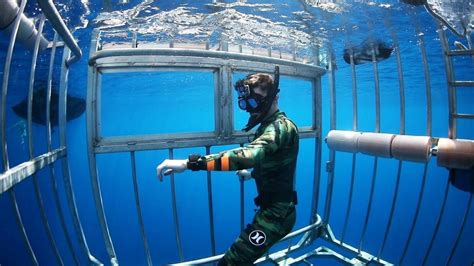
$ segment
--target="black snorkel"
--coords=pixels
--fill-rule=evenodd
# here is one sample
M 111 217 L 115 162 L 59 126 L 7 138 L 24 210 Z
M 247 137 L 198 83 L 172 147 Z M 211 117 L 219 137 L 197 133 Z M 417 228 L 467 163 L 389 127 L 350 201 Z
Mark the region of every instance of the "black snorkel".
M 265 101 L 266 105 L 260 114 L 256 114 L 250 113 L 250 117 L 247 124 L 242 130 L 246 132 L 247 132 L 262 122 L 266 118 L 269 111 L 279 91 L 279 66 L 275 66 L 274 74 L 274 78 L 272 94 L 265 97 L 266 99 Z

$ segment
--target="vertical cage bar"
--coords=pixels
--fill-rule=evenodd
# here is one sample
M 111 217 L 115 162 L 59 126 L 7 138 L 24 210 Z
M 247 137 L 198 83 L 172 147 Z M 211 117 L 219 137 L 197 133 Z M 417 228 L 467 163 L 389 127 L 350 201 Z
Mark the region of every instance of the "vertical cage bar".
M 7 51 L 4 69 L 2 87 L 1 103 L 0 107 L 1 137 L 1 146 L 3 170 L 5 171 L 9 170 L 9 163 L 7 147 L 6 124 L 6 108 L 7 94 L 9 79 L 12 57 L 21 18 L 25 8 L 27 0 L 21 2 L 20 8 L 14 22 L 9 44 Z M 17 224 L 20 230 L 23 241 L 27 249 L 33 264 L 38 266 L 38 262 L 35 255 L 28 238 L 17 203 L 14 188 L 10 188 L 9 193 L 14 210 Z
M 396 183 L 394 191 L 394 193 L 391 205 L 390 210 L 388 221 L 383 238 L 382 243 L 377 254 L 377 258 L 379 262 L 381 259 L 382 253 L 384 249 L 391 227 L 395 208 L 398 197 L 401 176 L 402 164 L 402 160 L 399 160 L 397 174 Z
M 207 179 L 208 199 L 209 216 L 210 226 L 210 234 L 211 246 L 212 256 L 216 255 L 215 233 L 214 220 L 213 198 L 212 191 L 212 173 L 211 171 L 207 171 Z M 206 155 L 210 155 L 210 146 L 206 146 Z
M 335 58 L 331 49 L 330 54 L 329 68 L 328 71 L 330 76 L 329 78 L 330 100 L 330 129 L 332 130 L 336 129 L 336 107 L 335 74 Z M 328 175 L 327 190 L 325 208 L 324 218 L 323 220 L 325 224 L 329 224 L 330 212 L 333 188 L 334 179 L 335 151 L 330 149 L 329 156 L 330 158 L 327 167 Z
M 359 243 L 358 253 L 360 253 L 361 252 L 364 238 L 367 231 L 369 218 L 371 213 L 372 202 L 374 193 L 377 173 L 378 159 L 378 157 L 375 157 L 374 160 L 373 174 L 372 177 L 371 187 L 366 215 L 364 220 L 364 224 L 361 236 Z
M 373 68 L 375 84 L 375 98 L 376 106 L 375 104 L 376 111 L 375 128 L 375 132 L 378 133 L 380 132 L 380 98 L 379 79 L 377 62 L 376 57 L 375 45 L 372 43 L 372 56 Z M 360 253 L 362 249 L 363 241 L 368 227 L 368 223 L 370 216 L 372 208 L 372 202 L 375 189 L 376 179 L 377 175 L 378 161 L 378 157 L 375 157 L 374 160 L 373 174 L 372 178 L 370 194 L 368 202 L 368 207 L 364 222 L 364 224 L 359 244 L 358 252 Z
M 89 137 L 88 139 L 88 156 L 90 175 L 92 187 L 92 191 L 94 198 L 95 206 L 100 227 L 103 239 L 110 261 L 112 265 L 118 265 L 118 262 L 109 230 L 102 199 L 100 184 L 97 167 L 97 160 L 96 155 L 93 151 L 93 145 Z
M 423 36 L 422 38 L 421 34 L 417 34 L 420 42 L 420 52 L 421 52 L 424 69 L 426 87 L 427 107 L 427 135 L 431 137 L 432 131 L 432 115 L 431 92 L 431 87 L 429 69 L 427 61 L 426 51 Z M 420 193 L 417 202 L 417 206 L 415 212 L 414 218 L 410 227 L 407 241 L 399 261 L 399 264 L 401 264 L 405 257 L 412 239 L 413 234 L 416 223 L 418 219 L 420 209 L 423 197 L 426 181 L 428 163 L 425 163 L 424 168 L 421 187 Z M 420 33 L 419 27 L 417 27 L 418 33 Z
M 420 210 L 425 188 L 427 172 L 428 164 L 426 163 L 425 162 L 423 176 L 421 185 L 421 189 L 417 200 L 417 205 L 414 216 L 408 235 L 407 241 L 405 245 L 401 256 L 399 260 L 398 265 L 401 265 L 403 262 L 411 242 L 416 224 L 418 219 Z
M 405 134 L 405 106 L 404 87 L 404 83 L 402 66 L 401 61 L 400 48 L 398 42 L 398 38 L 395 32 L 392 29 L 391 33 L 394 44 L 397 61 L 397 66 L 399 82 L 400 100 L 400 134 L 403 135 Z M 394 212 L 395 210 L 399 192 L 402 166 L 402 160 L 399 160 L 396 183 L 393 197 L 390 210 L 388 221 L 385 231 L 383 239 L 377 255 L 379 262 L 383 253 L 390 230 L 392 225 Z M 387 28 L 392 28 L 392 27 L 387 15 L 387 19 L 385 21 Z
M 417 204 L 413 220 L 410 227 L 406 244 L 405 245 L 401 256 L 400 257 L 398 264 L 402 264 L 407 252 L 413 236 L 414 231 L 419 215 L 420 210 L 425 188 L 428 164 L 429 163 L 425 163 L 424 168 L 421 186 L 420 192 L 417 200 Z M 427 91 L 427 108 L 428 115 L 427 119 L 431 121 L 431 105 L 428 106 L 428 102 L 431 102 L 431 93 Z M 401 102 L 403 105 L 402 111 L 405 112 L 405 103 L 404 92 L 405 91 L 401 90 Z M 401 68 L 402 66 L 400 56 L 400 54 L 397 50 L 397 61 L 399 69 L 399 73 L 401 73 Z M 425 77 L 427 85 L 427 89 L 431 90 L 429 85 L 429 72 L 428 73 L 425 68 Z M 427 122 L 427 134 L 431 137 L 431 123 Z M 402 86 L 403 82 L 403 76 L 398 76 Z M 427 60 L 426 59 L 426 53 L 421 52 L 423 57 L 424 57 L 423 61 Z M 423 62 L 424 67 L 428 68 L 427 62 Z M 404 126 L 401 130 L 402 134 L 406 131 Z M 424 43 L 420 43 L 420 45 L 423 45 L 423 48 L 420 47 L 420 49 L 424 50 Z M 405 119 L 405 113 L 402 114 L 403 122 Z M 417 34 L 418 36 L 421 34 Z
M 403 70 L 402 66 L 400 50 L 397 37 L 393 31 L 393 38 L 396 43 L 396 48 L 397 46 L 396 53 L 397 63 L 397 67 L 399 83 L 400 105 L 400 134 L 405 134 L 406 130 L 406 103 L 405 99 L 404 82 Z
M 54 165 L 50 163 L 49 167 L 50 171 L 50 179 L 56 210 L 59 216 L 62 230 L 67 243 L 68 248 L 71 254 L 76 265 L 81 265 L 72 244 L 71 238 L 67 229 L 65 218 L 61 207 L 59 194 L 56 179 L 56 175 Z M 47 146 L 48 152 L 52 152 L 52 137 L 50 115 L 51 117 L 51 106 L 50 108 L 51 99 L 52 83 L 54 66 L 56 50 L 58 38 L 57 32 L 55 32 L 53 42 L 50 59 L 49 70 L 47 84 L 46 107 L 46 124 Z
M 354 58 L 352 49 L 350 49 L 350 63 L 351 67 L 352 87 L 353 109 L 353 131 L 358 131 L 358 109 L 357 86 L 356 71 L 355 69 Z M 345 214 L 343 230 L 340 241 L 341 245 L 344 241 L 348 225 L 349 220 L 349 216 L 352 208 L 352 203 L 354 188 L 355 178 L 356 152 L 352 156 L 352 162 L 351 177 L 350 190 L 348 198 L 348 204 L 346 208 L 346 214 Z
M 13 52 L 20 23 L 22 14 L 23 14 L 27 0 L 21 2 L 20 8 L 16 17 L 14 21 L 13 28 L 10 38 L 9 44 L 6 55 L 4 70 L 3 74 L 2 89 L 1 101 L 0 110 L 1 114 L 0 118 L 1 126 L 1 144 L 2 158 L 4 171 L 9 170 L 9 164 L 7 144 L 6 127 L 6 106 L 8 88 L 10 71 Z
M 41 16 L 38 28 L 38 34 L 36 37 L 33 53 L 29 81 L 29 86 L 27 110 L 28 130 L 28 142 L 29 158 L 30 160 L 34 158 L 33 138 L 32 121 L 32 116 L 33 94 L 36 67 L 39 50 L 40 38 L 42 35 L 45 19 L 44 15 Z M 35 193 L 40 214 L 47 236 L 54 253 L 56 261 L 59 265 L 64 265 L 58 248 L 51 229 L 45 210 L 44 203 L 38 179 L 37 174 L 32 175 Z
M 450 253 L 450 255 L 446 263 L 446 265 L 451 265 L 451 262 L 459 243 L 459 241 L 461 237 L 463 234 L 466 222 L 469 216 L 469 214 L 471 207 L 473 195 L 474 194 L 470 193 L 468 203 L 463 217 L 462 224 L 456 238 L 455 243 Z
M 449 121 L 448 138 L 455 139 L 457 135 L 457 124 L 454 115 L 456 112 L 456 94 L 455 87 L 451 86 L 451 82 L 455 80 L 455 77 L 453 69 L 452 62 L 451 58 L 445 54 L 449 51 L 449 47 L 447 37 L 442 25 L 438 23 L 438 31 L 440 39 L 441 45 L 442 45 L 445 64 L 446 75 L 447 79 L 449 112 Z
M 33 159 L 34 157 L 33 143 L 32 124 L 32 116 L 33 94 L 36 67 L 39 50 L 39 45 L 40 37 L 42 33 L 45 21 L 44 15 L 42 15 L 39 23 L 38 34 L 36 38 L 32 57 L 32 61 L 30 71 L 29 84 L 28 88 L 27 109 L 27 117 L 28 141 L 29 159 Z
M 17 224 L 20 229 L 23 240 L 27 248 L 31 260 L 34 266 L 35 265 L 39 265 L 37 259 L 29 241 L 27 234 L 25 229 L 17 202 L 16 197 L 14 190 L 14 188 L 9 189 L 9 193 L 13 207 L 15 211 L 16 216 L 15 214 Z
M 373 68 L 375 84 L 375 95 L 376 107 L 375 105 L 376 111 L 376 126 L 375 131 L 376 133 L 380 133 L 380 119 L 381 121 L 380 114 L 380 87 L 379 82 L 378 63 L 377 65 L 375 46 L 376 45 L 372 44 L 372 56 Z
M 100 265 L 104 265 L 94 257 L 90 252 L 79 217 L 73 187 L 69 164 L 68 157 L 64 157 L 61 161 L 62 170 L 64 186 L 69 207 L 73 220 L 75 230 L 84 253 L 91 264 Z M 67 146 L 66 126 L 66 110 L 67 88 L 69 70 L 66 64 L 70 55 L 70 51 L 68 47 L 64 47 L 61 69 L 61 76 L 59 94 L 58 122 L 60 141 L 60 146 L 65 147 Z
M 50 62 L 49 66 L 47 83 L 46 104 L 46 125 L 47 147 L 49 153 L 52 149 L 52 137 L 51 118 L 50 120 L 51 114 L 51 107 L 50 105 L 51 101 L 52 87 L 53 73 L 54 69 L 56 52 L 58 39 L 58 35 L 57 32 L 55 32 L 53 40 L 52 48 L 50 58 Z
M 140 227 L 140 231 L 142 238 L 148 265 L 152 266 L 152 261 L 149 248 L 148 241 L 147 241 L 143 218 L 141 210 L 139 191 L 138 184 L 136 169 L 135 151 L 130 151 L 131 159 L 132 171 L 134 190 L 135 198 L 137 214 Z
M 216 72 L 215 70 L 214 79 L 214 106 L 215 128 L 215 132 L 217 136 L 221 135 L 224 129 L 223 123 L 222 112 L 222 106 L 221 102 L 223 98 L 224 70 L 221 66 Z M 232 122 L 233 122 L 232 116 L 231 118 Z
M 320 184 L 321 154 L 321 146 L 320 142 L 322 129 L 321 128 L 321 99 L 320 95 L 321 91 L 321 79 L 312 79 L 312 95 L 313 99 L 312 110 L 312 128 L 317 130 L 317 133 L 315 137 L 315 154 L 313 182 L 312 201 L 310 213 L 310 219 L 309 224 L 311 224 L 316 220 L 318 204 Z M 320 59 L 319 61 L 320 50 L 317 46 L 314 51 L 315 57 L 314 61 L 317 66 L 320 66 Z
M 96 99 L 100 96 L 100 75 L 95 68 L 90 66 L 89 69 L 89 86 L 87 94 L 87 103 L 86 107 L 87 111 L 87 148 L 89 167 L 90 176 L 92 187 L 92 191 L 97 215 L 103 239 L 110 261 L 112 265 L 117 265 L 118 261 L 110 234 L 103 204 L 98 171 L 97 166 L 97 160 L 94 148 L 95 141 L 97 138 L 97 130 L 100 135 L 100 114 L 96 114 L 100 111 L 100 99 Z M 97 41 L 97 39 L 92 40 L 91 48 L 97 45 L 94 41 Z M 64 121 L 59 120 L 64 123 L 66 122 Z
M 244 195 L 245 197 L 244 190 L 244 184 L 245 180 L 241 178 L 239 178 L 240 188 L 240 231 L 243 231 L 244 229 L 244 206 Z M 243 147 L 243 144 L 240 144 L 240 147 Z
M 174 180 L 174 176 L 173 172 L 170 176 L 170 180 L 172 197 L 173 217 L 175 228 L 176 241 L 178 250 L 179 258 L 180 256 L 180 261 L 184 261 L 184 258 L 180 236 L 179 222 L 177 210 L 176 197 L 175 184 Z M 169 149 L 169 159 L 173 160 L 174 156 L 174 153 L 173 148 Z
M 353 107 L 353 131 L 357 131 L 358 129 L 358 106 L 357 87 L 357 78 L 355 66 L 354 62 L 354 58 L 352 49 L 351 48 L 350 55 L 351 74 L 352 80 L 352 87 Z
M 431 90 L 429 70 L 427 60 L 425 47 L 424 40 L 421 35 L 421 34 L 417 34 L 420 42 L 420 52 L 421 52 L 424 69 L 425 78 L 426 86 L 427 108 L 427 135 L 431 137 L 432 131 L 432 115 L 431 94 Z M 418 198 L 417 205 L 413 221 L 410 228 L 407 241 L 399 261 L 399 265 L 402 263 L 406 255 L 409 245 L 410 245 L 416 223 L 417 222 L 425 187 L 427 171 L 428 163 L 425 163 L 424 168 L 420 193 Z M 419 27 L 417 27 L 418 33 L 420 33 Z
M 319 196 L 321 177 L 321 163 L 322 143 L 321 139 L 322 131 L 322 122 L 321 85 L 321 79 L 320 78 L 313 80 L 313 111 L 314 115 L 313 128 L 317 129 L 315 140 L 315 155 L 314 172 L 313 183 L 312 204 L 310 218 L 310 225 L 317 221 L 317 216 L 319 200 Z M 319 64 L 319 56 L 318 58 L 318 66 Z
M 432 109 L 431 90 L 431 86 L 429 69 L 426 52 L 425 42 L 420 30 L 418 28 L 418 34 L 417 34 L 420 44 L 419 46 L 422 57 L 422 61 L 424 70 L 425 82 L 426 89 L 427 109 L 427 136 L 431 136 L 432 134 Z
M 426 265 L 427 261 L 428 258 L 430 254 L 437 235 L 438 233 L 442 218 L 444 214 L 445 209 L 448 196 L 450 188 L 449 179 L 447 177 L 446 186 L 443 199 L 441 209 L 436 221 L 435 229 L 429 243 L 429 247 L 428 248 L 423 259 L 422 265 Z

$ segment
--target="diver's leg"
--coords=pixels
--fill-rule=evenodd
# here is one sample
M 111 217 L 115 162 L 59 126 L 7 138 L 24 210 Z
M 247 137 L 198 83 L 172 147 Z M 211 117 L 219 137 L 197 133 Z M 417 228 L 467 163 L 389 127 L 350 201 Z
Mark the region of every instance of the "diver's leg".
M 242 231 L 240 235 L 225 254 L 223 258 L 220 260 L 218 265 L 252 265 L 254 261 L 261 257 L 272 246 L 287 234 L 290 232 L 294 225 L 296 218 L 295 208 L 293 203 L 275 203 L 268 208 L 259 210 L 256 214 L 252 223 L 247 225 L 246 229 Z

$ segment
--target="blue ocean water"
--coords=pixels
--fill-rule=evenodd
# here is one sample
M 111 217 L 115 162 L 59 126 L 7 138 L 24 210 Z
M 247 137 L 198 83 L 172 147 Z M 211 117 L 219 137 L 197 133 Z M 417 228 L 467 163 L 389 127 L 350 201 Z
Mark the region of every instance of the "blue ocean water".
M 346 45 L 360 42 L 368 36 L 393 43 L 392 32 L 398 36 L 404 79 L 406 103 L 406 135 L 427 135 L 426 87 L 418 34 L 424 39 L 429 65 L 432 108 L 432 137 L 448 137 L 448 110 L 446 76 L 442 52 L 434 19 L 420 7 L 406 6 L 402 3 L 387 1 L 364 2 L 342 5 L 346 10 L 340 14 L 328 6 L 316 7 L 298 2 L 224 1 L 227 5 L 210 8 L 207 1 L 178 1 L 161 3 L 133 1 L 126 5 L 97 1 L 87 4 L 64 0 L 57 4 L 83 50 L 84 57 L 70 68 L 69 94 L 85 98 L 87 87 L 87 62 L 92 28 L 104 24 L 93 19 L 102 14 L 113 15 L 114 10 L 125 17 L 126 13 L 142 3 L 137 22 L 127 21 L 129 28 L 147 24 L 154 16 L 182 8 L 189 14 L 225 14 L 231 10 L 251 16 L 245 18 L 252 22 L 268 21 L 305 34 L 298 35 L 295 45 L 303 55 L 322 42 L 324 49 L 333 50 L 336 58 L 336 129 L 352 130 L 352 83 L 350 66 L 343 61 L 342 52 Z M 165 72 L 105 74 L 102 83 L 102 134 L 110 136 L 214 131 L 214 77 L 212 72 Z M 114 153 L 97 155 L 99 176 L 105 212 L 119 262 L 124 265 L 147 265 L 137 220 L 129 153 Z M 172 209 L 170 178 L 160 184 L 155 175 L 155 166 L 170 155 L 168 150 L 136 152 L 138 184 L 145 227 L 154 264 L 159 265 L 179 261 Z M 211 255 L 206 172 L 187 172 L 174 177 L 176 190 L 180 236 L 185 261 Z M 86 121 L 83 115 L 67 124 L 68 152 L 78 210 L 91 253 L 105 264 L 109 263 L 93 200 L 86 147 Z M 401 169 L 400 189 L 391 230 L 382 257 L 388 261 L 397 263 L 405 244 L 420 190 L 424 164 L 404 162 Z M 436 165 L 433 158 L 427 166 L 427 176 L 422 208 L 405 261 L 405 265 L 420 265 L 432 236 L 447 183 L 448 171 Z M 237 177 L 232 173 L 212 173 L 212 185 L 217 253 L 224 253 L 240 232 L 240 189 Z M 397 176 L 398 161 L 391 159 L 379 159 L 371 212 L 362 249 L 377 255 L 386 228 Z M 56 263 L 38 212 L 32 177 L 14 187 L 25 227 L 40 265 L 52 265 Z M 462 221 L 469 194 L 451 187 L 444 215 L 427 265 L 443 265 L 447 259 Z M 358 155 L 355 167 L 355 190 L 346 241 L 357 247 L 360 242 L 364 220 L 367 211 L 374 166 L 374 157 Z M 378 64 L 381 98 L 381 132 L 400 133 L 400 98 L 396 59 L 394 55 Z M 2 218 L 0 222 L 0 265 L 28 265 L 30 261 L 14 218 L 10 197 L 5 193 L 0 196 Z M 299 194 L 298 215 L 295 230 L 309 224 L 313 190 L 315 140 L 301 139 L 297 173 L 297 189 Z M 311 83 L 283 76 L 281 80 L 280 108 L 301 127 L 310 125 L 312 120 Z M 333 196 L 329 222 L 336 236 L 342 235 L 350 184 L 352 154 L 337 153 Z M 375 106 L 373 65 L 357 65 L 358 107 L 358 131 L 375 131 Z M 19 45 L 15 50 L 7 104 L 8 110 L 26 96 L 31 55 Z M 14 166 L 28 159 L 28 141 L 25 121 L 9 110 L 6 117 L 10 166 Z M 73 264 L 54 205 L 49 171 L 46 167 L 37 174 L 44 200 L 48 217 L 65 264 Z M 472 209 L 451 265 L 469 265 L 473 260 L 474 223 Z M 245 33 L 233 35 L 237 28 L 217 30 L 206 36 L 212 42 L 224 36 L 237 43 L 271 45 L 262 41 L 273 36 L 262 30 L 247 38 Z M 322 135 L 326 136 L 330 126 L 328 74 L 322 78 Z M 324 212 L 327 180 L 324 164 L 329 158 L 328 148 L 323 144 L 321 179 L 318 210 L 320 216 Z M 473 114 L 474 91 L 462 87 L 458 92 L 458 111 Z M 249 180 L 245 185 L 245 223 L 250 222 L 254 213 L 253 198 L 256 194 L 254 182 Z M 41 125 L 33 125 L 34 155 L 46 152 L 46 128 Z M 472 59 L 455 60 L 457 78 L 462 80 L 472 79 Z M 458 124 L 458 138 L 473 139 L 474 125 L 469 121 Z M 170 38 L 200 40 L 205 37 L 160 31 L 152 27 L 163 39 Z M 66 204 L 62 205 L 77 254 L 82 254 Z M 49 55 L 48 50 L 41 55 L 36 76 L 46 77 Z M 185 158 L 191 153 L 205 153 L 204 147 L 174 150 L 174 158 Z M 60 163 L 54 163 L 62 203 L 66 203 Z M 235 128 L 239 129 L 246 123 L 247 114 L 234 107 Z M 8 37 L 0 38 L 2 75 Z M 57 127 L 53 134 L 53 147 L 59 147 Z M 238 146 L 211 147 L 212 153 Z M 275 43 L 275 48 L 285 49 L 288 43 Z M 30 14 L 37 14 L 33 4 L 27 8 Z M 247 73 L 235 73 L 233 81 L 242 77 Z M 323 261 L 321 265 L 335 265 L 335 261 Z M 79 256 L 81 264 L 87 264 L 85 257 Z M 56 56 L 57 69 L 61 58 L 60 54 Z M 280 243 L 274 250 L 286 246 Z M 450 35 L 450 44 L 456 38 Z M 309 35 L 309 44 L 303 39 Z

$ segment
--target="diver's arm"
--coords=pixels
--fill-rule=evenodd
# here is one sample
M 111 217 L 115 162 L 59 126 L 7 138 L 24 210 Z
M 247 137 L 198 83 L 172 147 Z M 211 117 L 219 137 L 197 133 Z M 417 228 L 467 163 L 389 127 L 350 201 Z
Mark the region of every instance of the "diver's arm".
M 280 129 L 275 130 L 274 124 L 267 126 L 264 133 L 247 146 L 222 152 L 217 154 L 213 154 L 194 158 L 194 162 L 188 164 L 188 168 L 195 171 L 199 170 L 218 171 L 232 171 L 252 168 L 268 154 L 272 154 L 278 150 L 280 141 Z
M 179 173 L 183 172 L 189 168 L 188 166 L 189 160 L 171 160 L 167 159 L 162 162 L 156 169 L 157 173 L 157 175 L 160 181 L 163 181 L 163 176 L 167 176 L 175 173 Z M 245 169 L 244 169 L 236 171 L 236 175 L 240 178 L 239 179 L 244 181 L 247 180 L 251 179 L 251 172 Z
M 266 128 L 265 132 L 246 147 L 243 147 L 219 153 L 204 156 L 192 155 L 186 160 L 172 160 L 168 159 L 163 161 L 156 169 L 158 178 L 162 181 L 164 176 L 170 175 L 174 173 L 181 173 L 188 169 L 195 171 L 201 170 L 216 171 L 233 171 L 253 168 L 255 164 L 262 160 L 266 154 L 271 154 L 277 151 L 280 141 L 280 129 L 275 130 L 274 125 L 271 125 Z M 242 174 L 242 176 L 238 174 L 242 179 L 248 179 L 248 174 Z

